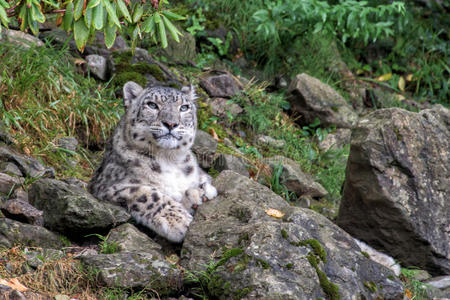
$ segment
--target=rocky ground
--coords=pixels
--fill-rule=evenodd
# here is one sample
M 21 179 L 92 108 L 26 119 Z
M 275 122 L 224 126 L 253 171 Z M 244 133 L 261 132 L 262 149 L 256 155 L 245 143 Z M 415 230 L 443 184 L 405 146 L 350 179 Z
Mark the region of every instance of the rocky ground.
M 314 210 L 314 203 L 327 203 L 328 191 L 295 160 L 260 149 L 282 149 L 288 147 L 285 140 L 259 134 L 251 138 L 227 126 L 238 116 L 246 113 L 242 104 L 228 101 L 246 89 L 247 79 L 237 77 L 225 70 L 205 70 L 200 74 L 197 87 L 201 95 L 200 120 L 205 121 L 205 111 L 215 124 L 199 130 L 193 149 L 202 167 L 215 176 L 214 183 L 219 193 L 218 197 L 199 206 L 183 245 L 173 245 L 136 224 L 125 209 L 98 200 L 86 191 L 86 182 L 76 178 L 61 178 L 53 169 L 18 149 L 7 127 L 0 130 L 0 191 L 1 195 L 0 243 L 0 299 L 93 299 L 93 288 L 107 288 L 112 299 L 122 299 L 134 294 L 135 299 L 157 298 L 174 299 L 406 299 L 450 299 L 450 111 L 439 104 L 414 113 L 398 108 L 372 109 L 361 102 L 351 106 L 334 88 L 307 74 L 298 74 L 287 86 L 286 95 L 290 105 L 286 113 L 297 118 L 297 126 L 307 126 L 319 119 L 321 126 L 336 128 L 317 143 L 322 150 L 341 149 L 350 143 L 350 149 L 341 199 L 333 205 L 322 205 L 321 214 Z M 83 68 L 101 80 L 112 78 L 118 85 L 131 79 L 141 83 L 162 83 L 177 87 L 188 79 L 140 48 L 133 55 L 119 38 L 112 50 L 105 50 L 99 41 L 85 50 Z M 195 50 L 195 42 L 186 38 L 178 50 L 173 44 L 165 55 L 189 63 Z M 231 132 L 266 156 L 247 156 L 234 140 L 217 137 L 218 130 Z M 401 275 L 392 263 L 386 263 L 374 248 L 390 256 L 404 268 Z M 65 41 L 60 31 L 48 31 L 42 39 L 52 35 L 56 44 Z M 277 182 L 283 188 L 277 192 L 275 182 L 264 180 L 266 174 L 278 174 Z M 78 142 L 74 137 L 61 141 L 76 152 Z M 12 32 L 2 42 L 16 42 L 17 38 Z M 414 283 L 423 294 L 412 296 Z M 371 246 L 363 250 L 355 238 Z M 295 202 L 285 201 L 288 194 L 296 198 Z

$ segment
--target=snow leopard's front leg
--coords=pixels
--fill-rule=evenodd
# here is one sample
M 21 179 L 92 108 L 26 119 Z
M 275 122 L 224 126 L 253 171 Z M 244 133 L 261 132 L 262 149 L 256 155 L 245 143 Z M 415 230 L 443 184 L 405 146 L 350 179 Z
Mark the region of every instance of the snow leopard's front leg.
M 134 185 L 125 187 L 118 188 L 113 197 L 116 203 L 126 202 L 127 207 L 131 215 L 135 218 L 137 222 L 146 226 L 170 241 L 178 243 L 184 240 L 189 224 L 194 220 L 192 216 L 181 203 L 171 198 L 154 188 L 155 187 Z

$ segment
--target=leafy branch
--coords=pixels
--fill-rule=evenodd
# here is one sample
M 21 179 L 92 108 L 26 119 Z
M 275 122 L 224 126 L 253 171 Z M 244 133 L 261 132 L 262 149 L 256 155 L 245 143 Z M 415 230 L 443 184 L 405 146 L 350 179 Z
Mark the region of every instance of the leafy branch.
M 142 34 L 149 34 L 155 43 L 160 42 L 163 48 L 168 46 L 167 33 L 178 42 L 181 33 L 172 22 L 186 19 L 184 17 L 168 10 L 162 9 L 163 4 L 168 4 L 168 0 L 151 0 L 149 4 L 144 1 L 122 0 L 70 0 L 66 1 L 60 0 L 0 0 L 0 33 L 3 26 L 7 28 L 11 23 L 19 25 L 21 31 L 29 30 L 36 36 L 39 32 L 39 25 L 47 21 L 50 14 L 56 15 L 56 24 L 66 31 L 74 33 L 74 39 L 79 50 L 83 51 L 89 39 L 93 37 L 96 31 L 104 32 L 105 43 L 108 48 L 112 47 L 118 32 L 126 32 L 130 37 L 134 49 L 138 38 L 142 38 Z

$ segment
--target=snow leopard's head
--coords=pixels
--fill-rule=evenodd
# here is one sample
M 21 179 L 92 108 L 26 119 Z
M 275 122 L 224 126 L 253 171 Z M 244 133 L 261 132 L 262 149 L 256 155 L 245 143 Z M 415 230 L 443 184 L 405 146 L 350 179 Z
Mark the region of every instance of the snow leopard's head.
M 195 93 L 193 87 L 184 87 L 181 91 L 173 88 L 157 86 L 143 88 L 135 82 L 130 81 L 125 84 L 123 90 L 124 100 L 124 104 L 126 111 L 125 117 L 127 137 L 131 143 L 141 148 L 148 149 L 149 145 L 153 145 L 165 149 L 189 149 L 192 145 L 195 137 L 197 124 Z

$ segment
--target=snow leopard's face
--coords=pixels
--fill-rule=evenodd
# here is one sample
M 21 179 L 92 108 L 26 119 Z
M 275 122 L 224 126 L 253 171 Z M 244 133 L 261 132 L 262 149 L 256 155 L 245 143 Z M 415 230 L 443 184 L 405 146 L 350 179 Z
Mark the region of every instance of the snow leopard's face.
M 182 91 L 168 87 L 150 87 L 145 89 L 133 82 L 127 82 L 124 87 L 124 102 L 126 113 L 127 137 L 133 144 L 141 148 L 148 149 L 150 145 L 154 145 L 160 148 L 167 149 L 188 149 L 192 146 L 196 132 L 197 121 L 195 101 L 195 95 L 192 87 L 183 88 Z

